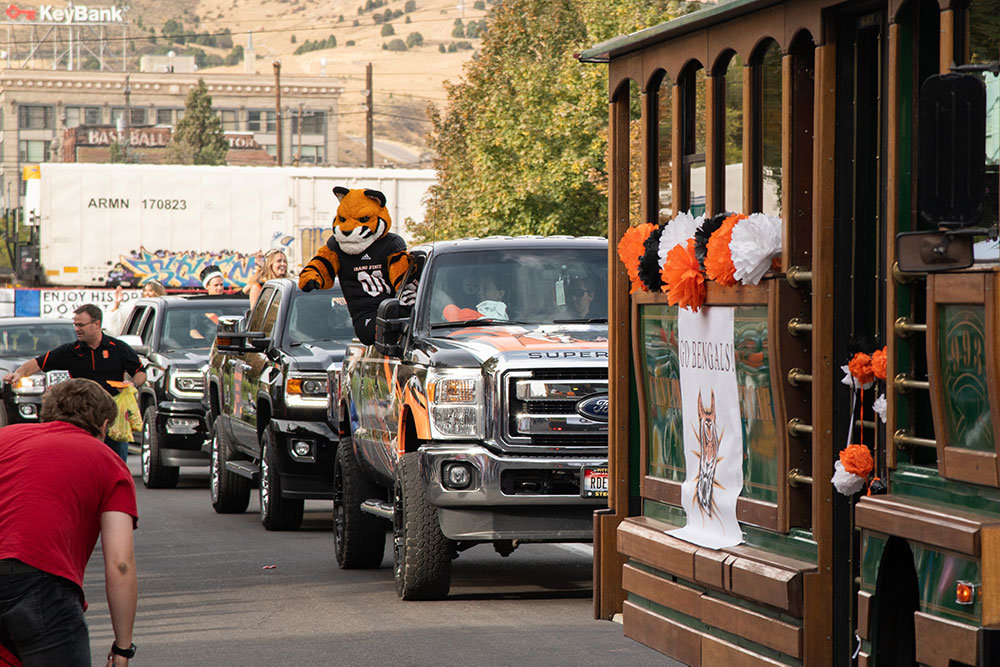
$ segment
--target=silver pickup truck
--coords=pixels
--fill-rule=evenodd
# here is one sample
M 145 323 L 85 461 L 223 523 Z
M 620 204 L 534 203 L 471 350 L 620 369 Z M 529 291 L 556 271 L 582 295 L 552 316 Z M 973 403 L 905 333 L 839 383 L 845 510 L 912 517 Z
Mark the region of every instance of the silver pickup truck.
M 607 504 L 607 240 L 599 238 L 543 237 L 503 237 L 443 242 L 411 249 L 414 264 L 421 267 L 415 305 L 408 309 L 393 298 L 380 304 L 374 346 L 350 345 L 340 373 L 340 396 L 329 417 L 342 436 L 334 468 L 334 513 L 336 556 L 341 567 L 377 567 L 382 561 L 388 519 L 392 522 L 396 589 L 402 599 L 435 599 L 448 594 L 452 559 L 463 549 L 489 542 L 505 557 L 524 542 L 590 542 L 593 511 Z

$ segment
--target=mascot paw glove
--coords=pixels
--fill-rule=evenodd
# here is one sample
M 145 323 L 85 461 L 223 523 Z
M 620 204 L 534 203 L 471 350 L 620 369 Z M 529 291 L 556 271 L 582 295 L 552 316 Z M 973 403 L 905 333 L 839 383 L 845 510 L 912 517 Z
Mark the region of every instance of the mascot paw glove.
M 314 280 L 308 280 L 303 286 L 302 284 L 301 290 L 304 292 L 310 292 L 321 287 L 321 285 L 318 281 Z
M 399 297 L 399 301 L 401 305 L 409 307 L 414 305 L 416 297 L 417 287 L 417 282 L 411 282 L 406 284 L 400 292 Z

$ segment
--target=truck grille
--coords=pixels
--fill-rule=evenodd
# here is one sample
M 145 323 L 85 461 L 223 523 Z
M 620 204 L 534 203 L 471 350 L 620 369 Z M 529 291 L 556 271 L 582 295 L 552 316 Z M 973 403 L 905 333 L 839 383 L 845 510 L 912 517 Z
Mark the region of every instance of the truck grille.
M 607 446 L 607 422 L 584 416 L 577 411 L 577 404 L 589 397 L 606 397 L 608 390 L 608 374 L 606 368 L 564 369 L 549 368 L 523 371 L 510 371 L 503 375 L 501 409 L 506 411 L 501 422 L 505 426 L 501 438 L 512 446 L 532 446 L 582 448 L 601 448 Z

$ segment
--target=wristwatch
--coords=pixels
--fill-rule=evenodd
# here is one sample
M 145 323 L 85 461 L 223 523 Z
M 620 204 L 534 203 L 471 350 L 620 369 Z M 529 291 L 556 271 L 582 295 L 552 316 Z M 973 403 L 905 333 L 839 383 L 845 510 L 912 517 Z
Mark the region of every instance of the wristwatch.
M 117 645 L 113 640 L 111 651 L 113 654 L 131 659 L 135 656 L 136 650 L 136 646 L 133 642 L 128 649 L 123 649 L 117 646 Z

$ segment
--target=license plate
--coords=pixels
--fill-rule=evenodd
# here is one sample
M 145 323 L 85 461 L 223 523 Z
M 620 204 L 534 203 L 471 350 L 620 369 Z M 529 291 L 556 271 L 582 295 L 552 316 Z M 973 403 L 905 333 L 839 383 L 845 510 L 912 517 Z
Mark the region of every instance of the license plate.
M 583 468 L 581 478 L 581 496 L 585 498 L 606 498 L 608 495 L 608 469 L 605 465 L 600 467 L 587 467 Z

